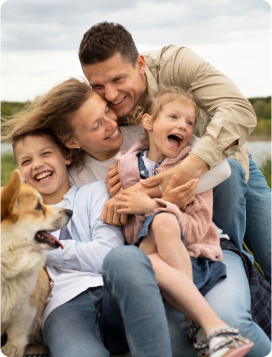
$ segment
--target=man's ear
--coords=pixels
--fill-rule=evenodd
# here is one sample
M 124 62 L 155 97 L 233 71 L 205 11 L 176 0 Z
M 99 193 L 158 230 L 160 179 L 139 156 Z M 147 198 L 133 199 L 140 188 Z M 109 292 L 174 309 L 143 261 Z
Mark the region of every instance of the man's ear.
M 21 189 L 21 175 L 20 171 L 18 169 L 14 170 L 9 181 L 7 185 L 1 189 L 1 219 L 2 221 L 6 219 L 11 219 L 14 221 L 18 220 L 18 215 L 13 212 L 13 208 L 14 208 Z
M 137 64 L 139 69 L 139 73 L 141 74 L 145 74 L 146 69 L 146 65 L 144 56 L 140 54 L 139 54 L 136 61 Z
M 144 128 L 148 131 L 152 131 L 153 129 L 153 121 L 150 115 L 148 114 L 144 114 L 142 117 L 142 123 Z
M 69 141 L 65 143 L 65 146 L 71 149 L 80 148 L 80 146 L 78 142 L 74 139 L 70 139 Z

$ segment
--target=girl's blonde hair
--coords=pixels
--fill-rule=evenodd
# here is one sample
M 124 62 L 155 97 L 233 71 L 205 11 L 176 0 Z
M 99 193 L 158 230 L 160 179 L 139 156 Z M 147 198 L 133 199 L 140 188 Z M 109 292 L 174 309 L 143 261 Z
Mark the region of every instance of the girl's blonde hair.
M 157 119 L 163 105 L 164 105 L 175 100 L 178 100 L 182 102 L 189 103 L 193 105 L 195 109 L 196 119 L 198 112 L 197 105 L 195 100 L 191 93 L 181 88 L 177 87 L 169 87 L 161 86 L 157 92 L 152 95 L 148 96 L 143 106 L 144 107 L 138 106 L 129 114 L 128 119 L 129 124 L 142 124 L 142 118 L 144 114 L 148 114 L 151 118 L 153 123 Z
M 11 141 L 14 146 L 20 140 L 29 133 L 33 133 L 45 129 L 52 132 L 58 141 L 60 149 L 66 158 L 71 160 L 73 166 L 82 167 L 84 163 L 84 151 L 80 149 L 69 149 L 64 145 L 74 136 L 74 131 L 71 125 L 71 120 L 76 111 L 87 101 L 92 93 L 92 90 L 88 83 L 84 80 L 81 81 L 75 78 L 71 78 L 56 86 L 46 94 L 33 103 L 30 103 L 26 108 L 19 112 L 11 118 L 3 119 L 1 141 Z

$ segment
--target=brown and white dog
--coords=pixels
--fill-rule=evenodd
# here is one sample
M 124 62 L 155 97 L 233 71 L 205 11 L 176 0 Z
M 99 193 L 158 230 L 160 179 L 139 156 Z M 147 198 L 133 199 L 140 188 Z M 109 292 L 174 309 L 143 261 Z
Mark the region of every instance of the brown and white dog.
M 29 342 L 36 343 L 41 341 L 40 327 L 42 314 L 45 306 L 45 301 L 50 291 L 49 278 L 44 269 L 46 257 L 46 250 L 55 249 L 63 245 L 47 231 L 57 230 L 65 226 L 72 216 L 72 211 L 43 204 L 41 195 L 31 186 L 21 183 L 21 175 L 19 170 L 15 170 L 6 186 L 1 189 L 1 316 L 1 334 L 7 334 L 7 342 L 1 351 L 8 357 L 22 357 L 26 346 Z

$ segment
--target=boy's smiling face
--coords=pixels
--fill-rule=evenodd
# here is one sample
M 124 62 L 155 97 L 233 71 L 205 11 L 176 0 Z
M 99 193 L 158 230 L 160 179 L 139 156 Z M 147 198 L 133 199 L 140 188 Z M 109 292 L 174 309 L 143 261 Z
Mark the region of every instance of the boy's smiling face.
M 42 196 L 45 203 L 48 204 L 54 204 L 58 203 L 63 199 L 63 195 L 69 190 L 70 186 L 66 164 L 67 165 L 71 163 L 71 161 L 64 158 L 57 144 L 47 135 L 38 135 L 36 136 L 26 136 L 15 145 L 14 152 L 19 168 L 26 183 L 36 188 Z

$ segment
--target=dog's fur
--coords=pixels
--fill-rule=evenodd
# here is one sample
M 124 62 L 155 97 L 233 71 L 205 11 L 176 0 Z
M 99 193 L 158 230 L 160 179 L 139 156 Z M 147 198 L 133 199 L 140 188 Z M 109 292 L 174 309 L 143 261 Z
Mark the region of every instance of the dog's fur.
M 66 225 L 71 217 L 73 211 L 51 206 L 46 206 L 37 190 L 30 186 L 21 183 L 20 171 L 15 169 L 7 186 L 1 188 L 1 306 L 1 334 L 7 334 L 7 342 L 1 350 L 5 355 L 11 357 L 22 357 L 26 346 L 30 342 L 35 343 L 41 340 L 40 328 L 41 324 L 41 318 L 45 305 L 45 301 L 50 291 L 49 278 L 45 270 L 46 250 L 54 249 L 60 247 L 60 242 L 44 231 L 55 231 Z

